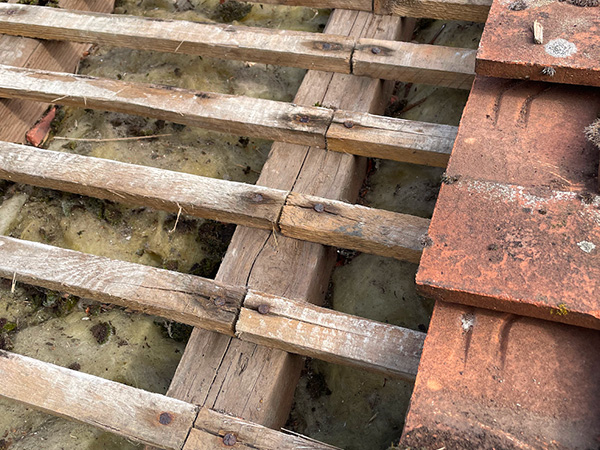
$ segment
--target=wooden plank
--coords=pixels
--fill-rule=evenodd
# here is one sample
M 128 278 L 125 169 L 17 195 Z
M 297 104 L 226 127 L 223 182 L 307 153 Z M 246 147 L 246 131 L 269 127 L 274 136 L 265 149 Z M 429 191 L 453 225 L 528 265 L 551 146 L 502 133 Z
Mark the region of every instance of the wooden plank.
M 77 371 L 68 369 L 27 357 L 0 350 L 0 397 L 19 402 L 50 414 L 85 423 L 138 442 L 172 450 L 207 450 L 234 447 L 238 449 L 279 450 L 303 449 L 312 450 L 340 450 L 335 447 L 298 435 L 276 431 L 247 421 L 158 394 L 146 391 Z
M 172 171 L 67 153 L 44 150 L 22 145 L 0 142 L 0 178 L 18 182 L 131 204 L 150 207 L 172 212 L 189 214 L 194 216 L 271 230 L 278 219 L 287 195 L 285 191 Z
M 476 50 L 403 42 L 384 41 L 372 39 L 360 39 L 352 56 L 353 74 L 360 76 L 369 76 L 377 78 L 463 89 L 470 90 L 475 74 L 475 62 Z
M 210 56 L 218 58 L 243 60 L 344 73 L 352 73 L 361 76 L 470 89 L 474 75 L 475 50 L 450 48 L 439 46 L 405 43 L 376 39 L 359 39 L 331 34 L 303 32 L 180 21 L 174 21 L 118 15 L 85 13 L 25 5 L 0 4 L 0 32 L 16 35 L 81 42 L 91 42 L 137 49 Z
M 401 16 L 420 18 L 427 18 L 449 20 L 460 20 L 478 22 L 485 22 L 489 12 L 492 0 L 374 0 L 373 10 L 377 14 L 389 14 Z
M 242 450 L 340 450 L 335 447 L 311 439 L 300 435 L 277 431 L 265 427 L 248 421 L 211 410 L 207 408 L 200 408 L 197 419 L 183 450 L 221 450 L 225 447 L 224 442 L 235 442 L 231 447 Z
M 379 210 L 349 203 L 296 193 L 291 193 L 284 207 L 279 224 L 282 233 L 286 236 L 337 247 L 342 247 L 418 263 L 421 255 L 430 220 L 419 217 Z
M 324 147 L 325 143 L 324 135 L 332 117 L 332 110 L 312 106 L 304 107 L 290 103 L 214 93 L 208 93 L 165 86 L 148 85 L 63 73 L 32 70 L 0 65 L 0 96 L 11 97 L 133 114 L 156 118 L 218 131 L 279 141 Z
M 270 230 L 279 228 L 284 236 L 418 262 L 421 251 L 421 238 L 427 232 L 428 220 L 417 217 L 355 205 L 314 196 L 306 196 L 275 189 L 216 179 L 96 158 L 38 149 L 17 144 L 0 142 L 0 178 L 33 185 L 164 210 Z
M 304 6 L 316 8 L 334 8 L 363 11 L 371 11 L 377 14 L 419 18 L 429 18 L 451 20 L 460 20 L 480 22 L 485 22 L 492 0 L 377 0 L 373 2 L 369 0 L 328 0 L 324 1 L 310 0 L 252 0 L 252 2 L 293 6 Z
M 34 285 L 121 306 L 232 336 L 235 332 L 238 338 L 303 355 L 338 363 L 360 367 L 390 375 L 415 375 L 424 334 L 310 305 L 306 303 L 260 293 L 253 291 L 246 296 L 246 288 L 228 286 L 221 283 L 189 275 L 116 260 L 7 237 L 0 237 L 0 277 Z M 268 314 L 257 313 L 258 306 L 269 308 Z M 237 316 L 244 298 L 244 308 L 238 321 Z
M 145 313 L 155 315 L 179 322 L 212 330 L 233 336 L 235 321 L 245 293 L 245 289 L 194 276 L 88 254 L 2 236 L 0 240 L 0 277 L 75 295 L 106 303 L 112 303 Z
M 20 37 L 0 35 L 0 60 L 3 64 L 47 70 L 53 70 L 71 72 L 75 70 L 84 51 L 90 45 L 53 41 L 41 41 Z M 25 143 L 25 134 L 36 122 L 47 108 L 48 104 L 19 100 L 18 98 L 0 101 L 0 122 L 2 126 L 0 130 L 0 140 Z M 78 10 L 88 10 L 105 13 L 112 11 L 113 7 L 113 0 L 59 0 L 60 7 Z
M 287 420 L 298 378 L 303 365 L 302 359 L 288 353 L 225 337 L 196 328 L 193 332 L 169 390 L 169 395 L 236 415 L 272 428 L 280 428 Z M 238 227 L 217 276 L 217 280 L 243 285 L 272 294 L 319 303 L 323 299 L 335 259 L 335 251 L 330 248 L 283 237 L 267 231 Z M 275 143 L 257 184 L 285 190 L 292 189 L 314 195 L 351 199 L 355 199 L 365 172 L 364 159 L 336 152 L 327 152 L 302 146 Z M 298 104 L 312 105 L 317 102 L 349 110 L 367 110 L 371 112 L 382 112 L 392 86 L 375 79 L 322 72 L 310 71 L 306 76 L 295 99 Z M 402 34 L 402 39 L 410 39 L 413 27 L 401 19 L 335 9 L 325 30 L 326 33 L 383 39 L 394 39 Z
M 307 303 L 250 291 L 247 296 L 236 326 L 236 334 L 239 338 L 263 345 L 273 346 L 283 350 L 332 362 L 366 369 L 374 372 L 413 379 L 416 377 L 419 361 L 425 337 L 425 333 L 361 318 L 315 306 Z
M 251 3 L 272 4 L 276 5 L 297 6 L 302 6 L 319 9 L 325 8 L 330 9 L 341 9 L 359 11 L 372 11 L 372 0 L 328 0 L 324 2 L 319 0 L 251 0 Z
M 350 59 L 356 40 L 347 37 L 314 33 L 251 27 L 134 17 L 130 16 L 74 12 L 61 9 L 22 5 L 0 4 L 0 32 L 14 35 L 80 42 L 89 42 L 136 49 L 178 53 L 248 61 L 319 70 L 350 73 Z
M 188 403 L 131 387 L 125 385 L 16 354 L 0 351 L 0 396 L 52 414 L 80 421 L 139 442 L 158 446 L 162 448 L 177 450 L 181 449 L 191 428 L 197 413 L 197 407 Z
M 365 113 L 357 113 L 337 110 L 334 114 L 333 122 L 330 126 L 327 133 L 327 149 L 331 150 L 369 157 L 389 159 L 399 161 L 438 167 L 446 167 L 450 156 L 457 133 L 457 127 L 373 115 Z

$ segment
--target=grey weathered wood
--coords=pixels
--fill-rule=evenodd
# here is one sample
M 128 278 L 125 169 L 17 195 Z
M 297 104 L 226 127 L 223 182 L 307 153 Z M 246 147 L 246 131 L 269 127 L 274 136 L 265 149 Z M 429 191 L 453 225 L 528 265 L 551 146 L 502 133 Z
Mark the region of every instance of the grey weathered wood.
M 334 8 L 364 11 L 372 11 L 376 14 L 400 16 L 418 18 L 428 18 L 485 22 L 492 0 L 375 0 L 374 4 L 368 0 L 327 0 L 323 1 L 313 0 L 251 0 L 254 2 L 295 6 L 304 6 L 318 8 Z
M 76 69 L 83 53 L 90 46 L 86 44 L 76 44 L 58 41 L 43 41 L 16 36 L 0 35 L 0 63 L 15 66 L 26 66 L 30 68 L 71 72 Z M 24 143 L 26 132 L 36 123 L 47 108 L 47 104 L 36 102 L 30 102 L 17 99 L 0 101 L 0 140 Z M 92 10 L 98 12 L 107 13 L 113 10 L 114 0 L 59 0 L 60 7 L 75 10 Z M 15 4 L 17 0 L 11 0 Z
M 423 333 L 346 314 L 302 302 L 290 300 L 257 292 L 249 291 L 236 326 L 236 333 L 239 338 L 260 344 L 274 346 L 286 351 L 341 364 L 349 365 L 388 375 L 412 378 L 416 375 L 425 336 Z M 259 307 L 267 314 L 258 312 Z
M 377 14 L 389 14 L 409 17 L 441 19 L 446 20 L 461 20 L 477 22 L 485 22 L 487 18 L 492 1 L 490 0 L 374 0 L 374 12 Z
M 294 6 L 302 6 L 314 8 L 342 9 L 360 11 L 372 11 L 372 0 L 328 0 L 324 2 L 319 0 L 251 0 L 251 2 L 258 3 Z
M 223 445 L 223 437 L 228 434 L 234 435 L 236 440 L 235 449 L 245 450 L 340 450 L 335 447 L 311 439 L 304 436 L 277 431 L 239 418 L 234 417 L 205 408 L 201 408 L 194 426 L 183 450 L 222 450 L 227 447 Z
M 176 212 L 183 212 L 190 215 L 270 230 L 279 228 L 284 236 L 327 245 L 354 249 L 370 253 L 418 262 L 421 251 L 420 239 L 426 234 L 429 221 L 422 218 L 359 206 L 314 196 L 306 196 L 281 190 L 210 178 L 67 153 L 39 149 L 15 144 L 0 142 L 0 178 L 23 183 L 85 195 Z
M 91 42 L 138 49 L 208 56 L 229 59 L 243 60 L 344 73 L 352 73 L 361 76 L 469 89 L 474 78 L 475 50 L 399 42 L 376 39 L 357 39 L 338 35 L 180 21 L 174 21 L 118 15 L 86 13 L 26 5 L 0 4 L 0 32 L 14 35 L 81 42 Z M 379 49 L 379 53 L 372 53 L 373 48 Z
M 194 216 L 267 229 L 271 229 L 278 218 L 287 194 L 283 191 L 241 183 L 204 177 L 161 169 L 124 163 L 110 160 L 46 150 L 0 141 L 0 178 L 18 182 L 131 204 L 151 207 L 172 212 L 181 212 Z
M 284 425 L 288 417 L 297 381 L 304 362 L 297 356 L 204 331 L 195 328 L 169 390 L 169 395 L 230 413 L 273 428 L 278 428 Z M 278 295 L 315 302 L 321 302 L 327 288 L 331 269 L 335 262 L 335 252 L 330 248 L 283 237 L 267 231 L 238 227 L 216 278 L 229 283 L 248 285 L 254 289 Z M 294 190 L 315 195 L 351 199 L 355 198 L 365 173 L 364 159 L 340 153 L 293 145 L 275 143 L 257 184 L 285 190 Z M 381 112 L 393 87 L 374 79 L 313 71 L 308 71 L 295 99 L 298 104 L 312 105 L 317 102 L 343 109 L 359 111 Z M 325 30 L 326 33 L 384 39 L 409 39 L 412 33 L 411 21 L 335 9 Z M 199 361 L 198 354 L 204 357 Z
M 360 39 L 352 56 L 353 74 L 361 76 L 369 76 L 377 78 L 463 89 L 470 90 L 475 76 L 475 62 L 476 50 L 450 47 L 402 42 L 383 41 L 372 39 Z
M 68 418 L 88 424 L 139 442 L 158 446 L 165 449 L 180 450 L 183 446 L 197 414 L 197 407 L 185 402 L 131 387 L 125 385 L 30 358 L 0 350 L 0 396 L 52 414 Z
M 245 295 L 245 289 L 194 276 L 78 252 L 8 237 L 0 236 L 0 277 L 68 293 L 102 302 L 120 305 L 134 310 L 226 334 L 233 335 L 234 325 L 241 303 Z
M 329 199 L 295 193 L 291 193 L 284 207 L 279 224 L 282 233 L 286 236 L 337 247 L 347 248 L 418 263 L 419 261 L 430 221 L 420 217 L 380 210 Z
M 356 40 L 347 37 L 314 33 L 283 30 L 147 18 L 119 15 L 85 13 L 26 5 L 0 4 L 0 32 L 12 35 L 81 42 L 88 42 L 146 50 L 208 56 L 218 58 L 250 61 L 319 70 L 350 73 L 350 58 Z
M 11 97 L 120 112 L 157 118 L 200 127 L 222 132 L 286 142 L 324 147 L 325 143 L 324 135 L 332 117 L 332 110 L 311 106 L 304 107 L 290 103 L 214 93 L 201 92 L 171 87 L 140 84 L 62 73 L 33 70 L 0 65 L 0 96 Z
M 439 167 L 446 167 L 450 156 L 457 133 L 457 127 L 373 115 L 365 113 L 359 113 L 343 111 L 335 111 L 333 122 L 327 133 L 327 146 L 329 150 L 376 158 L 380 158 Z

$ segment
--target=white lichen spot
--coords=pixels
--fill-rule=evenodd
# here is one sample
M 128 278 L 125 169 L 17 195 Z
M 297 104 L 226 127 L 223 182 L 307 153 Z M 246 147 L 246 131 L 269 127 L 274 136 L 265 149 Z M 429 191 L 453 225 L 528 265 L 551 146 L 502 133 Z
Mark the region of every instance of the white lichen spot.
M 470 332 L 473 327 L 475 320 L 475 316 L 472 314 L 464 314 L 461 318 L 462 328 L 465 333 Z
M 578 242 L 577 244 L 581 250 L 587 253 L 591 253 L 596 247 L 596 245 L 591 242 L 587 241 L 580 241 L 582 242 Z
M 560 38 L 549 41 L 545 46 L 545 51 L 550 55 L 557 58 L 564 58 L 572 56 L 573 54 L 577 52 L 577 48 L 575 44 L 564 39 Z

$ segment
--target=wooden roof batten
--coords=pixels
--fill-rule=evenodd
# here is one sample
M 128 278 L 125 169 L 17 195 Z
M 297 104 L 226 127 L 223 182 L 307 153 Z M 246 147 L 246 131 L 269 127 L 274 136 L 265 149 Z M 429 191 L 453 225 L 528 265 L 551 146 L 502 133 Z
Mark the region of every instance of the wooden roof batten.
M 409 38 L 411 27 L 396 17 L 377 17 L 364 12 L 334 11 L 325 35 L 306 33 L 271 33 L 255 29 L 233 29 L 249 42 L 260 35 L 293 46 L 295 39 L 313 43 L 311 50 L 296 56 L 290 46 L 288 62 L 299 61 L 304 68 L 373 77 L 344 79 L 330 73 L 309 71 L 294 104 L 83 77 L 70 74 L 0 66 L 0 96 L 139 114 L 277 141 L 257 186 L 212 179 L 0 142 L 0 177 L 14 181 L 240 224 L 230 248 L 243 236 L 263 248 L 266 241 L 280 239 L 279 256 L 290 259 L 290 243 L 301 248 L 291 259 L 311 259 L 315 264 L 304 272 L 308 287 L 289 289 L 290 296 L 319 303 L 321 278 L 331 269 L 331 252 L 324 246 L 341 246 L 418 263 L 429 223 L 427 219 L 354 205 L 340 200 L 355 196 L 364 160 L 351 155 L 377 157 L 445 168 L 456 134 L 456 127 L 394 119 L 358 111 L 381 112 L 381 99 L 390 93 L 391 83 L 381 83 L 378 78 L 469 89 L 473 78 L 474 51 L 394 42 L 395 37 Z M 250 421 L 215 412 L 215 407 L 239 416 L 250 416 L 246 411 L 228 407 L 226 394 L 210 401 L 200 400 L 185 376 L 192 366 L 189 357 L 201 343 L 213 340 L 217 351 L 230 336 L 237 336 L 234 345 L 258 345 L 257 360 L 269 353 L 275 376 L 296 377 L 300 366 L 285 351 L 404 378 L 415 378 L 425 334 L 341 313 L 276 294 L 286 283 L 271 283 L 273 292 L 264 292 L 257 271 L 264 265 L 258 253 L 251 268 L 239 271 L 228 255 L 215 281 L 0 236 L 0 276 L 82 296 L 187 323 L 196 327 L 167 398 L 7 352 L 0 352 L 0 373 L 12 382 L 0 385 L 0 396 L 111 431 L 146 444 L 162 448 L 209 449 L 238 444 L 238 448 L 281 449 L 334 449 L 330 445 L 268 429 L 282 422 L 294 386 L 255 386 L 260 395 L 279 399 L 280 406 Z M 85 14 L 68 11 L 0 3 L 0 32 L 33 37 L 92 42 L 149 46 L 152 36 L 138 36 L 138 41 L 102 35 L 80 24 L 95 25 Z M 411 2 L 411 6 L 375 3 L 376 12 L 429 17 L 485 19 L 486 1 L 452 0 Z M 150 195 L 134 183 L 116 186 L 107 175 L 116 171 L 133 173 L 146 183 L 155 177 L 189 187 L 187 191 L 152 190 Z M 170 41 L 158 50 L 186 53 L 222 51 L 226 43 L 218 40 L 211 44 Z M 224 57 L 271 63 L 273 46 L 258 45 L 233 50 Z M 317 182 L 309 185 L 304 178 L 316 168 L 341 167 L 333 186 Z M 250 124 L 216 104 L 265 112 Z M 304 164 L 295 170 L 292 162 L 277 180 L 272 170 L 287 152 Z M 73 27 L 60 36 L 56 20 L 40 21 L 40 17 L 65 17 L 71 13 Z M 118 97 L 119 89 L 131 89 L 150 97 L 149 104 Z M 66 270 L 49 270 L 32 256 L 33 251 L 55 261 Z M 157 107 L 151 101 L 170 97 L 190 109 Z M 314 96 L 342 105 L 340 110 L 312 107 Z M 344 89 L 360 86 L 365 93 L 361 99 L 341 99 Z M 151 19 L 122 18 L 140 24 L 141 29 L 150 25 Z M 61 163 L 77 164 L 79 171 L 62 172 Z M 343 5 L 360 11 L 363 0 L 354 0 Z M 60 401 L 67 386 L 79 394 Z M 78 280 L 76 274 L 82 268 L 95 275 Z M 213 25 L 212 32 L 217 35 L 232 27 Z M 90 397 L 89 382 L 104 395 Z M 332 57 L 321 53 L 332 48 L 343 50 Z M 111 16 L 97 15 L 98 22 L 110 20 Z M 343 231 L 359 226 L 361 233 Z M 44 395 L 30 388 L 41 385 Z M 219 333 L 201 335 L 201 329 Z M 118 416 L 123 409 L 130 419 Z

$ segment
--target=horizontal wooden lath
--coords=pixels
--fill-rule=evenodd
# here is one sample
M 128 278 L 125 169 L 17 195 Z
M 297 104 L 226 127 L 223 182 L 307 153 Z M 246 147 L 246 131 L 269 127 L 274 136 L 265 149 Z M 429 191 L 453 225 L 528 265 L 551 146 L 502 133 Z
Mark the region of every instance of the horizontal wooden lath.
M 476 50 L 396 41 L 383 41 L 372 39 L 359 39 L 352 57 L 352 73 L 359 76 L 367 76 L 384 79 L 470 90 L 475 76 L 474 70 Z
M 335 363 L 359 367 L 387 375 L 414 378 L 416 375 L 425 337 L 425 333 L 415 331 L 324 309 L 305 302 L 290 300 L 256 292 L 250 290 L 236 326 L 236 335 L 242 339 L 262 345 L 272 346 L 289 352 L 296 353 Z M 260 313 L 268 310 L 267 314 Z
M 374 12 L 375 14 L 390 15 L 396 15 L 406 17 L 441 19 L 452 20 L 462 20 L 478 22 L 485 22 L 491 5 L 491 0 L 374 0 L 328 0 L 324 1 L 314 0 L 252 0 L 252 2 L 270 4 L 274 4 L 294 6 L 303 6 L 315 8 L 335 8 Z
M 94 78 L 61 73 L 47 72 L 0 65 L 0 95 L 141 115 L 197 126 L 218 131 L 305 145 L 312 145 L 332 150 L 377 158 L 383 158 L 429 165 L 446 166 L 458 128 L 448 126 L 365 114 L 317 107 L 304 107 L 289 103 L 212 93 Z
M 327 149 L 357 155 L 446 168 L 456 137 L 458 128 L 454 126 L 436 124 L 379 116 L 363 113 L 340 111 L 336 111 L 327 133 Z
M 244 288 L 234 287 L 199 277 L 83 253 L 38 243 L 0 236 L 0 277 L 37 286 L 59 291 L 105 303 L 115 304 L 134 310 L 229 335 L 234 335 L 235 323 L 246 292 Z
M 337 247 L 357 249 L 363 252 L 418 263 L 423 249 L 423 240 L 426 235 L 430 220 L 424 218 L 350 204 L 343 202 L 295 193 L 291 193 L 286 201 L 278 224 L 283 235 L 294 238 Z
M 334 113 L 326 108 L 298 106 L 294 104 L 240 96 L 195 91 L 171 87 L 134 83 L 63 73 L 40 71 L 0 65 L 0 96 L 2 96 L 133 114 L 161 119 L 222 132 L 323 148 L 325 144 L 325 133 Z
M 241 339 L 332 362 L 366 369 L 372 371 L 405 378 L 415 377 L 425 334 L 407 329 L 360 318 L 309 304 L 252 291 L 248 294 L 244 287 L 236 287 L 194 276 L 106 258 L 37 243 L 0 236 L 0 276 L 16 283 L 22 282 L 124 307 L 228 335 L 236 335 Z
M 491 0 L 374 0 L 373 5 L 373 12 L 377 14 L 392 15 L 421 18 L 429 18 L 447 20 L 460 20 L 478 22 L 485 22 L 487 18 L 492 2 Z
M 183 21 L 173 21 L 118 15 L 83 13 L 59 9 L 0 3 L 0 33 L 38 38 L 98 43 L 137 49 L 170 52 L 273 64 L 342 73 L 352 73 L 362 76 L 466 89 L 470 89 L 474 77 L 475 61 L 475 50 L 420 44 L 414 44 L 376 39 L 358 39 L 336 35 Z
M 196 417 L 198 408 L 191 404 L 161 395 L 152 393 L 76 371 L 67 369 L 24 356 L 0 350 L 0 397 L 18 402 L 51 414 L 82 422 L 145 444 L 155 445 L 168 450 L 180 450 L 183 446 Z
M 0 142 L 0 178 L 22 183 L 139 206 L 145 206 L 176 213 L 180 212 L 198 217 L 257 228 L 272 229 L 279 216 L 287 195 L 285 191 L 145 166 L 123 163 L 111 160 L 40 149 L 34 147 L 4 142 Z
M 223 414 L 207 408 L 200 408 L 194 427 L 191 431 L 183 450 L 222 450 L 228 448 L 222 444 L 226 434 L 233 434 L 237 444 L 232 448 L 240 450 L 341 450 L 336 447 L 299 435 L 276 431 L 260 425 L 241 419 Z
M 24 356 L 0 350 L 0 397 L 21 403 L 50 414 L 85 423 L 143 444 L 170 450 L 212 450 L 228 448 L 224 443 L 230 443 L 237 449 L 286 450 L 300 449 L 315 450 L 335 450 L 335 447 L 298 435 L 292 435 L 269 429 L 260 425 L 169 397 L 139 389 L 95 376 L 61 367 Z
M 97 158 L 39 149 L 0 141 L 0 178 L 23 183 L 142 206 L 146 206 L 253 227 L 280 230 L 284 236 L 415 262 L 419 261 L 423 245 L 422 238 L 427 233 L 429 219 L 365 207 L 328 199 L 287 192 L 275 189 L 198 176 Z

